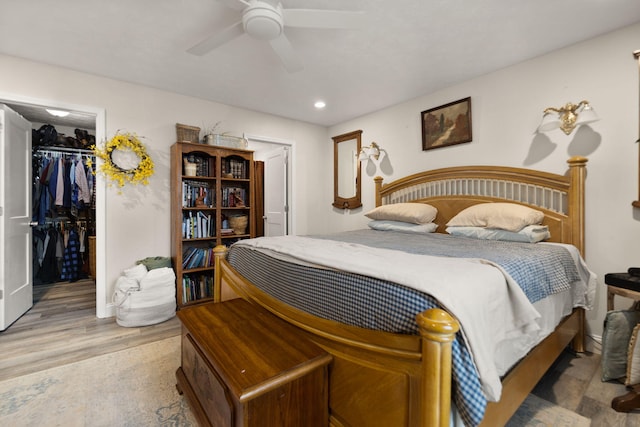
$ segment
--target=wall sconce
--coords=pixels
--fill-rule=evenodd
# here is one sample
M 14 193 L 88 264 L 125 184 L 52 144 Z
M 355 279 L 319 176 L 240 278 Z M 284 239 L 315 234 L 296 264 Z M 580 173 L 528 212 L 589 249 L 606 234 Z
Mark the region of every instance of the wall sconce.
M 358 158 L 359 161 L 365 161 L 371 159 L 379 160 L 381 150 L 379 146 L 376 142 L 372 142 L 369 146 L 362 147 L 359 153 Z
M 568 103 L 564 106 L 559 108 L 549 107 L 544 110 L 544 114 L 541 123 L 538 128 L 538 132 L 546 132 L 560 128 L 567 136 L 573 131 L 575 127 L 585 124 L 597 121 L 599 118 L 591 106 L 588 101 L 584 100 L 577 104 Z

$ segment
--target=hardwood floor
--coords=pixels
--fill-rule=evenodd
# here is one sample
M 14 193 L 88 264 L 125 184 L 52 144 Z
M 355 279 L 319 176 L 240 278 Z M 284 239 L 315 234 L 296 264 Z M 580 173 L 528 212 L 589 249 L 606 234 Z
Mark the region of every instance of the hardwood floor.
M 602 374 L 599 354 L 588 353 L 576 354 L 566 350 L 552 366 L 533 390 L 533 394 L 545 400 L 570 410 L 590 419 L 593 427 L 609 426 L 614 427 L 640 427 L 640 410 L 635 410 L 629 413 L 616 412 L 611 406 L 611 401 L 614 397 L 628 393 L 626 387 L 618 381 L 601 381 Z
M 160 324 L 137 328 L 127 328 L 119 326 L 114 318 L 102 319 L 97 318 L 95 312 L 95 282 L 91 280 L 82 280 L 75 282 L 60 282 L 52 284 L 34 286 L 34 306 L 24 315 L 8 328 L 0 334 L 0 381 L 112 352 L 178 335 L 180 331 L 179 319 L 174 318 Z

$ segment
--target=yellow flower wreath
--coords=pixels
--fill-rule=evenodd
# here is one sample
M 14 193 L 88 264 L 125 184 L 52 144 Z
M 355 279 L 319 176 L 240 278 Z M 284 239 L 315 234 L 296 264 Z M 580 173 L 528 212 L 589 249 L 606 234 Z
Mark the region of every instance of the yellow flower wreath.
M 103 148 L 94 147 L 95 155 L 103 160 L 98 171 L 113 181 L 121 188 L 125 183 L 149 185 L 148 179 L 154 172 L 154 164 L 145 147 L 135 133 L 121 133 L 118 131 L 115 136 L 105 143 Z M 114 162 L 114 154 L 123 153 L 131 156 L 135 156 L 135 166 L 123 167 Z

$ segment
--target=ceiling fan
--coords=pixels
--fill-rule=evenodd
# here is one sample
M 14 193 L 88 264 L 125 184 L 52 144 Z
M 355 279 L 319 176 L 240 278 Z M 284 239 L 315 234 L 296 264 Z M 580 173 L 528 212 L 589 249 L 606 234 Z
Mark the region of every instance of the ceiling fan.
M 269 42 L 272 48 L 279 57 L 285 69 L 291 73 L 302 70 L 303 64 L 296 54 L 289 40 L 284 33 L 284 27 L 291 27 L 329 29 L 350 29 L 359 28 L 363 23 L 363 13 L 356 11 L 326 10 L 314 9 L 290 9 L 284 8 L 279 0 L 219 0 L 229 7 L 242 12 L 241 20 L 222 30 L 215 32 L 186 51 L 192 54 L 201 56 L 246 33 L 253 38 Z

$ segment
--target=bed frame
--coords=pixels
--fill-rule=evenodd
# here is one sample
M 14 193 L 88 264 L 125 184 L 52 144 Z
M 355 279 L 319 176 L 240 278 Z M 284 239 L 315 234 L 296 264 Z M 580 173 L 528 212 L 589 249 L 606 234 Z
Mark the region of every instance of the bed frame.
M 451 343 L 459 327 L 456 321 L 445 311 L 438 309 L 428 310 L 415 316 L 421 332 L 418 337 L 362 329 L 315 317 L 284 304 L 258 289 L 233 269 L 226 261 L 226 248 L 216 248 L 216 268 L 215 293 L 221 301 L 239 296 L 261 305 L 279 317 L 300 328 L 309 338 L 332 354 L 333 360 L 330 367 L 329 388 L 330 425 L 335 427 L 384 425 L 405 426 L 449 426 L 451 391 Z M 584 256 L 584 194 L 587 158 L 573 157 L 568 160 L 569 168 L 567 175 L 561 175 L 521 168 L 486 166 L 469 166 L 438 169 L 412 175 L 385 185 L 380 177 L 375 177 L 376 205 L 413 201 L 428 203 L 438 208 L 438 232 L 444 232 L 444 225 L 455 213 L 473 204 L 497 201 L 508 201 L 534 207 L 546 213 L 544 223 L 550 227 L 552 241 L 574 244 Z M 496 403 L 489 403 L 482 426 L 504 425 L 566 346 L 572 342 L 576 351 L 584 351 L 584 310 L 577 309 L 560 323 L 555 332 L 536 347 L 503 378 L 502 399 Z

